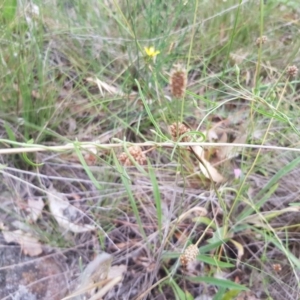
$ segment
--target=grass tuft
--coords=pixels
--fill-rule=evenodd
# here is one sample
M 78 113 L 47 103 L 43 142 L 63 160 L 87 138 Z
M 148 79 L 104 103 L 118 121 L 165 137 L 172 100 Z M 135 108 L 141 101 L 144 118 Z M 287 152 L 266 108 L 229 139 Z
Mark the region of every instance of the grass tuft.
M 2 260 L 9 263 L 1 268 L 0 277 L 11 281 L 14 265 L 18 266 L 18 274 L 29 274 L 22 266 L 34 262 L 36 270 L 50 256 L 58 261 L 60 275 L 67 274 L 66 290 L 48 280 L 56 275 L 43 274 L 40 278 L 26 276 L 0 289 L 1 298 L 33 295 L 37 298 L 70 299 L 78 290 L 80 274 L 90 274 L 90 283 L 83 288 L 87 300 L 100 296 L 104 299 L 221 299 L 299 299 L 299 254 L 299 146 L 299 42 L 298 36 L 300 15 L 297 1 L 180 1 L 175 5 L 170 1 L 131 2 L 114 0 L 66 1 L 22 1 L 8 0 L 0 4 L 0 66 L 1 70 L 0 125 L 1 231 L 0 240 L 5 255 L 12 255 L 11 247 L 18 249 L 20 256 Z M 17 232 L 29 236 L 43 247 L 39 257 L 29 257 L 28 244 L 20 238 L 10 243 L 8 235 Z M 96 266 L 100 254 L 111 259 L 103 274 L 92 274 L 88 269 L 99 270 L 104 266 Z M 36 293 L 41 281 L 45 282 L 41 294 Z M 55 202 L 49 195 L 49 186 L 55 196 Z M 32 220 L 32 209 L 37 212 Z M 44 290 L 48 285 L 52 290 Z

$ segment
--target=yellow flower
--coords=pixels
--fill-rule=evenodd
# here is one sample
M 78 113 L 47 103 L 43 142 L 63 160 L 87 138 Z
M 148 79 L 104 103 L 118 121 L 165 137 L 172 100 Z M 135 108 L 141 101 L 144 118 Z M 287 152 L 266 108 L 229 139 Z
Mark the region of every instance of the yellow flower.
M 155 51 L 155 49 L 152 45 L 151 47 L 144 47 L 144 49 L 146 53 L 147 56 L 152 58 L 156 56 L 161 52 L 159 51 Z

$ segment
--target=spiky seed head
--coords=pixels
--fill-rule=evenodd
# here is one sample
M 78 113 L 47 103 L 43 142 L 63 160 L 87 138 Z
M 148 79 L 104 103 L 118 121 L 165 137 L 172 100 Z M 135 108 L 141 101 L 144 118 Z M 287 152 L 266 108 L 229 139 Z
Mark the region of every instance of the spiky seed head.
M 141 147 L 137 146 L 132 146 L 128 148 L 128 151 L 132 157 L 139 165 L 143 165 L 146 164 L 147 160 L 147 158 L 143 151 L 142 151 Z M 125 166 L 132 166 L 133 164 L 129 156 L 124 152 L 122 152 L 118 157 L 119 162 Z
M 184 252 L 180 257 L 180 261 L 183 266 L 187 266 L 188 264 L 189 263 L 194 261 L 199 253 L 199 250 L 197 246 L 193 244 L 191 244 L 186 248 Z
M 298 70 L 297 66 L 293 65 L 294 66 L 290 66 L 286 69 L 288 70 L 286 71 L 288 76 L 291 77 L 295 77 L 297 75 L 298 71 Z
M 186 90 L 187 80 L 187 73 L 185 69 L 180 65 L 176 65 L 172 71 L 171 73 L 170 80 L 171 93 L 173 97 L 178 98 L 182 98 L 184 95 Z
M 256 45 L 259 46 L 265 44 L 268 40 L 267 36 L 260 36 L 262 37 L 258 37 L 256 40 Z
M 169 131 L 174 141 L 177 141 L 181 136 L 190 131 L 190 130 L 187 126 L 182 123 L 177 123 L 175 122 L 169 126 Z M 186 136 L 182 138 L 183 143 L 184 142 L 188 142 L 190 141 L 190 137 L 188 136 Z
M 147 160 L 146 156 L 142 150 L 140 146 L 133 146 L 129 148 L 129 152 L 138 164 L 143 165 L 147 162 Z
M 274 271 L 276 272 L 280 272 L 282 269 L 282 268 L 281 264 L 275 263 L 277 264 L 273 264 L 272 266 Z
M 123 165 L 125 165 L 128 159 L 128 155 L 124 152 L 122 152 L 118 157 L 119 162 Z

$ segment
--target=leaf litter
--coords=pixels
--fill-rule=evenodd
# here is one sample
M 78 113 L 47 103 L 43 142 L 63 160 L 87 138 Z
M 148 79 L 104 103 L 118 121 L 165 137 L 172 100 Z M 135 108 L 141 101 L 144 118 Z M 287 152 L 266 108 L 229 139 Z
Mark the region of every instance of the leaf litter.
M 27 201 L 28 205 L 26 210 L 30 213 L 29 214 L 26 219 L 30 222 L 34 223 L 37 221 L 41 214 L 43 210 L 44 206 L 44 202 L 42 199 L 42 197 L 38 197 L 37 199 L 29 198 Z
M 78 279 L 78 283 L 77 287 L 73 293 L 63 299 L 64 300 L 72 299 L 77 300 L 86 299 L 95 300 L 100 299 L 111 290 L 112 290 L 114 286 L 123 280 L 123 274 L 127 271 L 126 265 L 119 265 L 111 266 L 113 260 L 113 256 L 105 252 L 99 254 L 87 265 Z
M 84 221 L 86 214 L 82 211 L 70 203 L 66 196 L 59 192 L 54 188 L 52 184 L 46 190 L 46 192 L 49 204 L 50 211 L 57 222 L 62 229 L 69 230 L 75 233 L 81 233 L 86 232 L 93 231 L 97 228 L 93 225 L 85 224 Z
M 4 238 L 4 240 L 8 243 L 14 243 L 19 244 L 24 255 L 28 255 L 32 257 L 40 255 L 43 251 L 42 246 L 38 239 L 35 237 L 30 233 L 24 232 L 21 230 L 10 231 L 3 228 L 2 230 L 2 234 Z
M 47 193 L 50 211 L 60 227 L 65 230 L 68 230 L 74 233 L 86 233 L 90 231 L 94 231 L 94 228 L 89 227 L 83 220 L 86 214 L 72 205 L 64 195 L 52 187 Z M 223 160 L 229 159 L 236 156 L 236 153 L 232 153 L 233 148 L 227 147 L 222 148 L 218 147 L 211 152 L 204 148 L 196 146 L 193 150 L 200 161 L 199 167 L 201 172 L 206 178 L 218 183 L 222 183 L 225 178 L 216 168 L 216 164 L 221 164 Z M 199 205 L 203 205 L 208 203 L 214 205 L 217 201 L 213 192 L 203 191 L 200 186 L 201 182 L 197 188 L 191 191 L 185 191 L 184 195 L 178 196 L 178 186 L 175 184 L 171 186 L 172 191 L 175 195 L 173 204 L 179 202 L 181 206 L 180 209 L 185 208 L 192 203 Z M 124 222 L 122 229 L 126 228 L 126 233 L 116 230 L 118 234 L 116 241 L 120 241 L 121 237 L 125 239 L 135 241 L 136 239 L 136 230 L 130 231 L 131 227 L 135 227 L 134 216 L 128 216 L 128 219 L 122 220 Z M 219 142 L 227 142 L 242 143 L 246 139 L 243 135 L 237 136 L 234 140 L 230 140 L 230 134 L 226 131 L 220 133 L 220 130 L 210 129 L 210 134 L 209 139 Z M 102 95 L 109 94 L 114 95 L 119 94 L 119 90 L 114 87 L 107 84 L 103 81 L 93 79 L 91 82 L 98 86 L 99 90 Z M 190 233 L 202 234 L 202 228 L 198 233 L 197 228 L 192 228 L 191 221 L 181 225 L 186 227 L 184 232 Z M 146 229 L 150 228 L 148 232 L 150 237 L 156 227 L 147 219 L 147 214 L 143 215 Z M 31 213 L 31 221 L 36 222 L 41 216 L 42 207 L 36 208 L 36 213 Z M 236 244 L 238 261 L 240 261 L 244 249 Z M 134 248 L 134 244 L 130 249 L 125 249 L 122 253 L 123 257 L 128 256 L 128 252 Z M 220 213 L 213 216 L 216 220 L 216 223 L 220 222 Z M 134 185 L 130 187 L 135 191 L 139 188 L 143 189 L 144 186 L 135 187 Z M 252 218 L 256 225 L 261 226 L 260 221 Z M 95 162 L 88 155 L 85 159 L 90 160 L 92 165 Z M 187 234 L 187 242 L 194 237 Z M 166 207 L 172 206 L 166 200 Z M 161 167 L 160 172 L 168 172 Z M 91 154 L 94 155 L 94 149 L 90 149 Z M 124 212 L 129 213 L 126 206 Z M 172 237 L 170 240 L 173 248 L 173 242 Z M 167 189 L 168 187 L 166 183 L 163 187 Z M 188 285 L 187 289 L 194 288 Z M 164 248 L 159 245 L 159 250 Z M 174 216 L 177 212 L 174 209 Z M 238 173 L 236 177 L 241 176 Z M 129 231 L 131 234 L 126 235 Z M 138 236 L 137 241 L 141 238 Z M 129 224 L 127 227 L 124 224 Z M 131 174 L 129 169 L 128 173 Z

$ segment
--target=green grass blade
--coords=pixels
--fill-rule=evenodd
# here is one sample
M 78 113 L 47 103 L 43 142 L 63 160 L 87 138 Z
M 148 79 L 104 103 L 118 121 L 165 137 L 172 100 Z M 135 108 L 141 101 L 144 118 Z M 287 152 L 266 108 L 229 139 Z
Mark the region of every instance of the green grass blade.
M 197 258 L 197 260 L 201 261 L 210 265 L 216 266 L 220 268 L 230 268 L 234 267 L 234 265 L 230 263 L 220 261 L 215 258 L 210 257 L 208 256 L 202 255 L 198 255 Z
M 102 187 L 98 182 L 96 178 L 94 176 L 86 162 L 81 152 L 80 147 L 80 143 L 78 142 L 74 142 L 74 149 L 77 155 L 79 160 L 83 167 L 86 173 L 97 189 L 101 190 L 102 188 Z
M 127 195 L 133 211 L 135 217 L 141 233 L 144 239 L 146 240 L 146 233 L 145 233 L 142 221 L 140 217 L 138 207 L 134 198 L 134 196 L 132 192 L 131 183 L 130 179 L 127 173 L 126 174 L 126 169 L 121 166 L 118 160 L 114 154 L 114 159 L 117 170 L 119 173 L 121 177 L 122 182 L 126 190 Z
M 153 194 L 155 202 L 157 215 L 158 224 L 158 228 L 161 238 L 162 226 L 162 218 L 163 214 L 162 209 L 162 200 L 160 194 L 159 187 L 155 174 L 154 170 L 150 162 L 148 162 L 148 166 L 149 174 L 152 185 L 153 190 Z
M 4 22 L 11 22 L 14 20 L 16 12 L 17 6 L 17 0 L 4 0 L 0 5 L 0 7 L 2 18 Z
M 230 239 L 225 239 L 222 241 L 220 241 L 206 245 L 199 248 L 200 253 L 206 253 L 212 250 L 216 249 L 224 243 Z
M 255 196 L 254 200 L 261 198 L 264 194 L 268 192 L 271 188 L 273 186 L 284 176 L 297 167 L 300 162 L 300 157 L 298 157 L 292 161 L 277 172 L 266 185 L 263 189 L 261 189 L 259 193 Z
M 258 202 L 253 205 L 255 206 L 247 207 L 245 208 L 238 217 L 237 220 L 240 221 L 244 219 L 249 216 L 249 215 L 255 211 L 259 211 L 262 206 L 268 201 L 273 193 L 277 190 L 278 186 L 278 184 L 274 184 L 274 185 L 270 187 L 270 188 L 262 198 Z
M 191 294 L 186 291 L 185 292 L 179 287 L 175 281 L 171 277 L 170 282 L 171 286 L 172 285 L 174 293 L 175 293 L 176 299 L 185 300 L 193 300 L 194 298 Z
M 243 291 L 247 291 L 249 290 L 248 288 L 244 286 L 233 282 L 229 280 L 224 279 L 220 279 L 212 277 L 203 277 L 198 276 L 194 277 L 188 277 L 186 278 L 193 282 L 197 282 L 201 283 L 202 282 L 216 286 L 223 288 L 225 288 Z
M 160 129 L 159 125 L 158 125 L 153 116 L 145 98 L 143 94 L 139 83 L 138 80 L 135 80 L 136 83 L 138 87 L 139 92 L 139 96 L 140 95 L 146 111 L 150 120 L 154 126 L 156 130 L 156 132 L 161 138 L 165 136 L 164 135 Z

